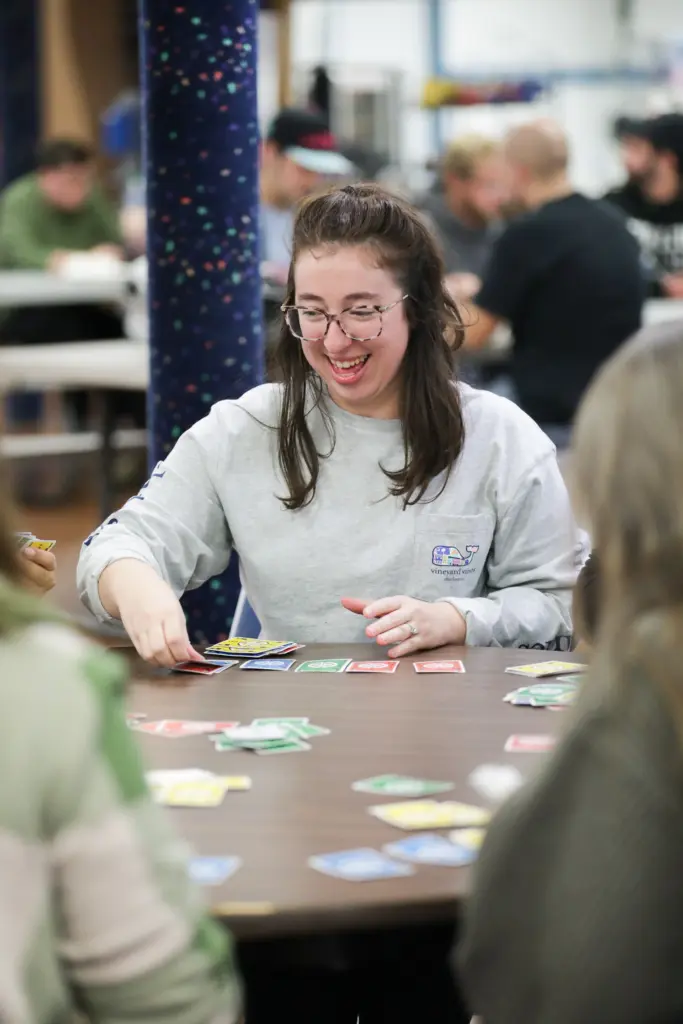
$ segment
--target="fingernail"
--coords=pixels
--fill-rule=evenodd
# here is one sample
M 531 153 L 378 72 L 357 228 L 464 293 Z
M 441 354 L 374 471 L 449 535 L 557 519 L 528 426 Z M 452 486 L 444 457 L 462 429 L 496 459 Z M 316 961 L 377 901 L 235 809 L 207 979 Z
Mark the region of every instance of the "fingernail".
M 25 556 L 31 559 L 35 559 L 35 550 L 31 548 L 26 548 L 24 554 L 25 552 Z

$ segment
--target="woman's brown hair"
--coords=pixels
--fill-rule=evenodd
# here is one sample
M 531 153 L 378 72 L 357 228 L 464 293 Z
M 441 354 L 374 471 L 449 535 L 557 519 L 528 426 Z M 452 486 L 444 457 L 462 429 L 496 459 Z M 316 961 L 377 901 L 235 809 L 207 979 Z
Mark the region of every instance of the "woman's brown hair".
M 595 676 L 617 682 L 639 668 L 675 700 L 683 726 L 683 671 L 681 661 L 683 630 L 683 323 L 670 323 L 646 328 L 612 358 L 591 386 L 580 410 L 575 431 L 572 467 L 577 510 L 585 519 L 599 560 L 600 578 L 597 592 Z
M 420 502 L 433 478 L 445 473 L 440 493 L 463 447 L 464 425 L 455 376 L 454 357 L 464 338 L 464 327 L 457 306 L 444 287 L 444 267 L 436 241 L 417 211 L 407 202 L 374 184 L 336 188 L 303 202 L 294 225 L 293 251 L 284 305 L 295 303 L 294 269 L 298 257 L 306 251 L 345 246 L 364 246 L 375 254 L 377 265 L 391 273 L 407 297 L 405 306 L 410 332 L 402 369 L 400 409 L 405 457 L 404 466 L 395 472 L 384 471 L 390 482 L 390 494 L 403 498 L 404 506 Z M 321 459 L 330 453 L 318 453 L 308 426 L 307 414 L 312 404 L 318 405 L 326 421 L 332 449 L 335 443 L 331 419 L 324 406 L 322 381 L 306 360 L 301 344 L 283 323 L 275 357 L 283 389 L 278 436 L 279 461 L 289 492 L 283 500 L 289 510 L 305 507 L 314 497 Z

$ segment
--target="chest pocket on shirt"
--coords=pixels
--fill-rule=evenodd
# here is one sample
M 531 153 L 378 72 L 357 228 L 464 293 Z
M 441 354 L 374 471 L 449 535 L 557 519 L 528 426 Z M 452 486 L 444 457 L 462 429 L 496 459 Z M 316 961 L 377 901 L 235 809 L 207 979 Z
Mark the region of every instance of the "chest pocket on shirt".
M 416 524 L 413 569 L 414 585 L 412 595 L 419 599 L 430 600 L 448 596 L 477 596 L 484 592 L 486 579 L 486 568 L 495 530 L 495 518 L 491 515 L 455 516 L 443 514 L 425 514 L 418 517 Z

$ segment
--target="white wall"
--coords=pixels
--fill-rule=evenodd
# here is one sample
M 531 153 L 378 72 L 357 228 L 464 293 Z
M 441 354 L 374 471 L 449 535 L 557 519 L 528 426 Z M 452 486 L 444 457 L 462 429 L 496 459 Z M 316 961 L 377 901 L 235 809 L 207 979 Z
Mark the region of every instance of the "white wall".
M 668 37 L 683 39 L 683 0 L 634 0 L 633 40 L 620 34 L 616 18 L 617 0 L 444 0 L 443 59 L 453 73 L 519 69 L 531 73 L 551 68 L 607 67 L 621 55 L 648 60 L 656 46 Z M 422 85 L 430 70 L 427 0 L 294 0 L 292 11 L 292 59 L 295 67 L 319 62 L 356 67 L 356 74 L 394 70 L 401 74 L 402 124 L 402 160 L 407 164 L 422 164 L 433 155 L 433 116 L 419 108 Z M 620 174 L 608 133 L 613 116 L 623 111 L 636 113 L 671 101 L 667 91 L 640 86 L 568 84 L 555 87 L 533 113 L 548 113 L 561 119 L 572 141 L 574 178 L 579 186 L 595 192 Z M 445 138 L 474 128 L 500 134 L 510 125 L 533 114 L 528 106 L 474 108 L 444 111 L 441 115 Z M 275 46 L 272 30 L 265 30 L 261 38 L 262 112 L 272 114 Z

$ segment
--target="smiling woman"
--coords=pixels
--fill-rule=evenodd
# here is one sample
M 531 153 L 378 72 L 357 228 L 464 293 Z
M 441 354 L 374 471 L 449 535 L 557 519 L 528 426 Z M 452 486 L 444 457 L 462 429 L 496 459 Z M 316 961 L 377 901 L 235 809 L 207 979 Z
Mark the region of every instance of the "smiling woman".
M 218 403 L 208 417 L 185 434 L 136 500 L 110 518 L 83 547 L 79 582 L 84 600 L 101 619 L 120 619 L 142 656 L 163 666 L 199 656 L 190 645 L 178 596 L 224 570 L 233 547 L 239 551 L 243 583 L 266 636 L 307 642 L 375 640 L 392 658 L 451 643 L 554 647 L 569 643 L 571 591 L 576 575 L 573 520 L 552 444 L 526 416 L 504 399 L 456 383 L 453 359 L 463 333 L 459 311 L 443 285 L 443 266 L 432 234 L 410 204 L 372 184 L 334 189 L 305 202 L 298 213 L 278 354 L 283 383 L 262 385 L 237 400 Z

